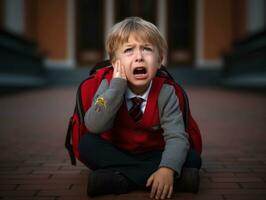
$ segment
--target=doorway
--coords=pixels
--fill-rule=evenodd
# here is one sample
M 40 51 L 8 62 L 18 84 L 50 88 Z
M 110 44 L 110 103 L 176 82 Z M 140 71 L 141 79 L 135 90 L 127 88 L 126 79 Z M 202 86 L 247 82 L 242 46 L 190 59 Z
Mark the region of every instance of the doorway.
M 104 22 L 104 9 L 103 0 L 96 0 L 98 1 L 90 0 L 77 0 L 76 7 L 76 58 L 77 62 L 81 65 L 94 64 L 103 60 L 104 54 L 104 28 L 103 30 Z
M 195 29 L 194 31 L 195 23 L 195 0 L 168 0 L 167 10 L 168 16 L 167 22 L 168 42 L 168 65 L 180 65 L 192 66 L 195 57 L 194 52 L 195 46 L 194 35 Z

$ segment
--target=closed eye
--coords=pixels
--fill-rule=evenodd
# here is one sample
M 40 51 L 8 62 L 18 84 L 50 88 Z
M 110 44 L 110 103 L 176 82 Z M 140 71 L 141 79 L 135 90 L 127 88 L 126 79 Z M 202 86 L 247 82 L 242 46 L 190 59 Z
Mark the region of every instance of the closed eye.
M 122 52 L 124 53 L 128 53 L 132 52 L 133 49 L 131 48 L 127 48 Z
M 150 47 L 144 47 L 143 50 L 144 51 L 152 52 L 154 50 Z

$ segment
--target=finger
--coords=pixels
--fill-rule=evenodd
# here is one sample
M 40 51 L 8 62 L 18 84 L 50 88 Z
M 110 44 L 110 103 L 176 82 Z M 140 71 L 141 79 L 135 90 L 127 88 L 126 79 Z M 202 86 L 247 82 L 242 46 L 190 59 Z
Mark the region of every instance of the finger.
M 170 186 L 169 192 L 168 193 L 167 198 L 171 198 L 173 190 L 173 186 Z
M 118 61 L 118 72 L 121 77 L 121 75 L 122 69 L 120 61 Z
M 120 64 L 118 59 L 115 63 L 116 67 L 116 72 L 120 71 L 119 70 Z
M 125 66 L 121 64 L 121 76 L 122 78 L 126 78 L 125 70 Z
M 159 183 L 155 182 L 157 183 L 153 182 L 151 191 L 150 196 L 150 198 L 154 198 L 155 194 L 157 190 L 158 184 Z
M 155 198 L 158 199 L 160 198 L 164 188 L 164 185 L 159 184 L 157 188 L 157 190 Z
M 163 190 L 161 194 L 161 199 L 165 199 L 167 195 L 169 190 L 169 186 L 165 185 L 163 188 Z
M 149 187 L 153 181 L 154 177 L 152 174 L 148 179 L 146 185 L 146 187 Z
M 116 62 L 115 60 L 114 67 L 113 77 L 116 78 L 120 77 L 120 63 L 118 59 Z

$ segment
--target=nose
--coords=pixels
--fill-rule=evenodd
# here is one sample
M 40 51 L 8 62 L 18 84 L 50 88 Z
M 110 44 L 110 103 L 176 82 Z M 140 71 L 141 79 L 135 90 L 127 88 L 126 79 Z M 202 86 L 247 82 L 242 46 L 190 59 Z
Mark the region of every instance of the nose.
M 141 49 L 140 49 L 136 51 L 135 60 L 137 62 L 142 62 L 143 61 L 143 57 Z

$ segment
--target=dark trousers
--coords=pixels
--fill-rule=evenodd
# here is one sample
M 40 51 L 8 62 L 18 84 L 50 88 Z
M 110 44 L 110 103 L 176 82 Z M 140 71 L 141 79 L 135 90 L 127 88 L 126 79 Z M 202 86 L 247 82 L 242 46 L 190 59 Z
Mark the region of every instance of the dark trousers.
M 150 175 L 157 170 L 161 160 L 162 151 L 154 151 L 146 153 L 138 154 L 132 154 L 126 151 L 117 148 L 106 140 L 104 140 L 97 135 L 91 134 L 85 134 L 81 139 L 79 145 L 80 158 L 89 168 L 93 170 L 100 169 L 108 169 L 119 172 L 142 188 L 145 188 L 146 182 Z M 192 149 L 188 151 L 188 155 L 183 167 L 190 168 L 196 168 L 200 169 L 201 165 L 201 157 Z

